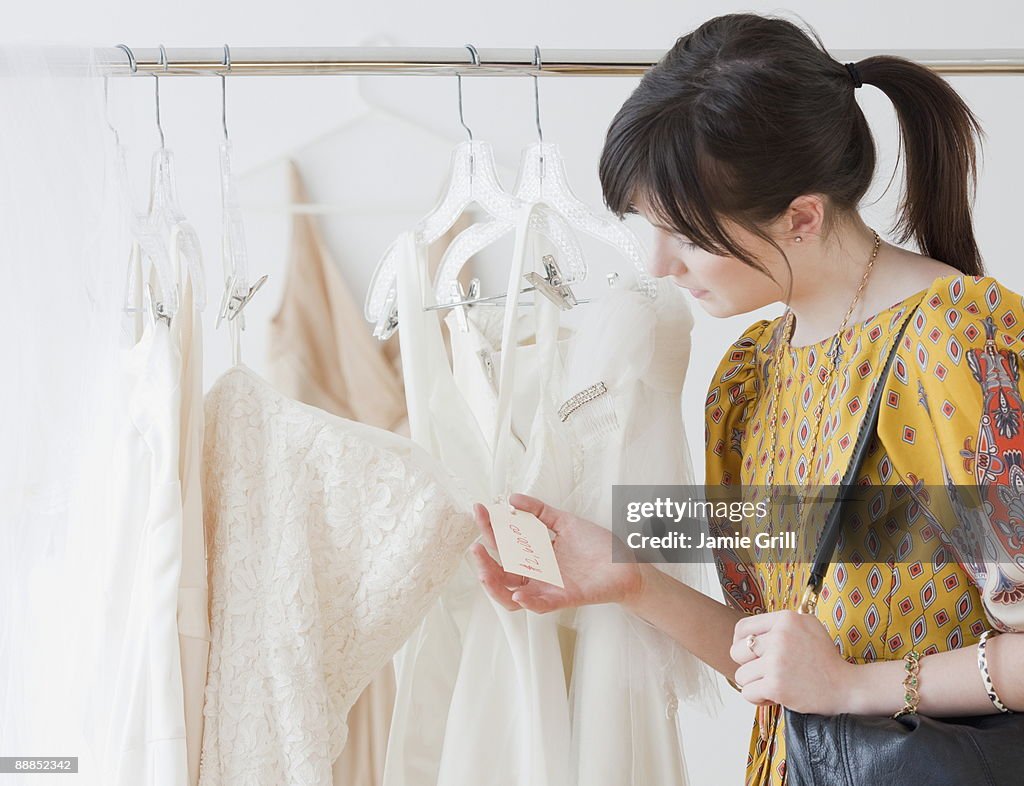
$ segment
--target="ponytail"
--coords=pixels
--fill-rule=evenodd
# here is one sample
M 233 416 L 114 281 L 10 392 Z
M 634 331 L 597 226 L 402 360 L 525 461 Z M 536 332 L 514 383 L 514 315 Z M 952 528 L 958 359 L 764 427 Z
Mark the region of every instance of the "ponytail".
M 969 275 L 982 275 L 984 271 L 972 224 L 972 205 L 976 191 L 977 177 L 975 136 L 984 137 L 984 131 L 970 108 L 945 80 L 925 67 L 903 58 L 879 54 L 855 63 L 861 79 L 885 93 L 894 105 L 899 123 L 901 146 L 906 155 L 906 189 L 901 199 L 894 231 L 900 244 L 914 238 L 922 253 L 946 263 Z
M 827 197 L 831 208 L 825 216 L 825 235 L 839 215 L 856 210 L 873 179 L 877 152 L 870 128 L 854 94 L 861 83 L 876 86 L 890 98 L 898 114 L 901 152 L 905 151 L 907 184 L 893 229 L 901 244 L 912 238 L 922 252 L 971 275 L 982 275 L 983 267 L 972 226 L 972 203 L 976 186 L 975 137 L 984 135 L 971 110 L 946 81 L 918 63 L 892 56 L 872 56 L 846 68 L 829 54 L 816 34 L 804 31 L 786 19 L 749 14 L 727 14 L 710 20 L 680 39 L 646 75 L 610 124 L 601 158 L 600 177 L 607 206 L 619 216 L 636 211 L 640 202 L 655 219 L 710 253 L 731 256 L 764 271 L 760 261 L 734 240 L 724 218 L 782 250 L 763 228 L 783 214 L 797 195 L 814 193 Z

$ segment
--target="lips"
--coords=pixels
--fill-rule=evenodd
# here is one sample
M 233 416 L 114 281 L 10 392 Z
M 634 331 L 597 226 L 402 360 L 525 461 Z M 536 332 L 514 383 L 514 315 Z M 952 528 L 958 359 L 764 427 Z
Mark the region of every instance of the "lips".
M 709 292 L 708 290 L 686 287 L 687 291 L 689 291 L 692 296 L 699 299 L 705 297 Z

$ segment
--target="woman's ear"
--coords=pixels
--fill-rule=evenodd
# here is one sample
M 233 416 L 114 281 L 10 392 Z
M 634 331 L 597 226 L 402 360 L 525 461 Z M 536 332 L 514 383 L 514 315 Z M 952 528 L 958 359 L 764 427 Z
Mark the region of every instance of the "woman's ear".
M 823 198 L 816 194 L 807 194 L 799 196 L 792 200 L 786 212 L 782 226 L 785 239 L 791 241 L 800 236 L 805 243 L 808 236 L 819 237 L 824 223 L 825 211 L 825 203 Z

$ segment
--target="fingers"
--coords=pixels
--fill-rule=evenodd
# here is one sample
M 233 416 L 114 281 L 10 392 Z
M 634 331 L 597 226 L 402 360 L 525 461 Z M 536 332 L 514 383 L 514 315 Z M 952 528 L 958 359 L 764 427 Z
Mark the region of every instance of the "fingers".
M 755 649 L 759 653 L 756 657 L 750 654 L 745 640 L 741 641 L 740 646 L 747 651 L 746 661 L 737 669 L 734 675 L 734 681 L 740 688 L 743 698 L 753 704 L 774 703 L 777 692 L 777 687 L 774 683 L 769 659 L 764 657 L 763 649 L 767 643 L 763 639 L 771 634 L 763 634 L 755 640 Z
M 548 505 L 536 498 L 523 494 L 518 493 L 510 495 L 509 502 L 514 508 L 531 514 L 540 520 L 551 530 L 557 533 L 562 520 L 563 511 Z
M 751 634 L 759 635 L 767 632 L 777 625 L 782 618 L 795 612 L 787 610 L 771 612 L 750 615 L 742 618 L 736 623 L 734 630 L 734 641 L 745 638 Z
M 756 658 L 740 666 L 736 671 L 733 678 L 735 683 L 742 688 L 752 684 L 754 682 L 763 678 L 768 670 L 768 666 L 766 660 L 762 658 Z
M 761 657 L 764 653 L 765 643 L 762 639 L 768 634 L 748 634 L 748 636 L 734 640 L 730 648 L 729 654 L 733 661 L 741 665 L 749 663 Z
M 545 613 L 558 609 L 558 605 L 549 595 L 542 583 L 534 581 L 528 581 L 523 587 L 513 592 L 512 597 L 519 607 L 537 613 Z
M 739 620 L 734 628 L 734 636 L 730 651 L 730 656 L 737 664 L 746 664 L 764 655 L 769 636 L 775 631 L 783 628 L 792 623 L 791 616 L 796 613 L 787 609 L 782 611 L 757 614 L 745 617 Z
M 478 503 L 474 505 L 474 519 L 481 532 L 483 543 L 478 542 L 471 546 L 470 552 L 478 567 L 479 579 L 489 594 L 498 604 L 511 611 L 526 609 L 540 614 L 558 609 L 565 605 L 564 600 L 560 603 L 554 588 L 550 585 L 504 571 L 500 564 L 489 554 L 485 545 L 498 552 L 489 512 L 486 506 Z M 513 507 L 536 517 L 556 534 L 563 519 L 564 512 L 546 504 L 540 500 L 523 494 L 513 494 L 508 501 Z
M 771 697 L 777 694 L 777 689 L 771 683 L 769 678 L 761 678 L 741 687 L 741 694 L 744 699 L 753 704 L 757 705 L 778 703 Z
M 485 506 L 479 503 L 475 503 L 473 508 L 474 514 L 474 520 L 480 530 L 485 543 L 493 551 L 497 552 L 497 548 L 491 523 L 489 512 Z
M 527 579 L 523 577 L 505 572 L 501 567 L 488 553 L 483 544 L 476 543 L 471 546 L 470 551 L 478 567 L 480 581 L 493 599 L 509 611 L 517 611 L 522 607 L 513 598 L 513 588 L 521 588 Z

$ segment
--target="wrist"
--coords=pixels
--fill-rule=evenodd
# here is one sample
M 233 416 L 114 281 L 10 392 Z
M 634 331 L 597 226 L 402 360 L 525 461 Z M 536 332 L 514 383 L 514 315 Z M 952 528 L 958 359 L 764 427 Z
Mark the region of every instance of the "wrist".
M 647 602 L 652 592 L 653 585 L 658 579 L 658 572 L 650 563 L 635 563 L 637 573 L 635 579 L 627 589 L 620 603 L 625 609 L 640 617 L 645 618 L 644 609 L 648 604 Z
M 869 714 L 871 688 L 867 664 L 856 664 L 844 663 L 845 674 L 841 699 L 843 706 L 841 712 L 860 715 Z
M 884 661 L 862 664 L 846 664 L 847 672 L 844 682 L 843 698 L 844 708 L 840 711 L 860 715 L 891 715 L 902 709 L 904 689 L 902 681 L 906 672 L 901 661 Z

